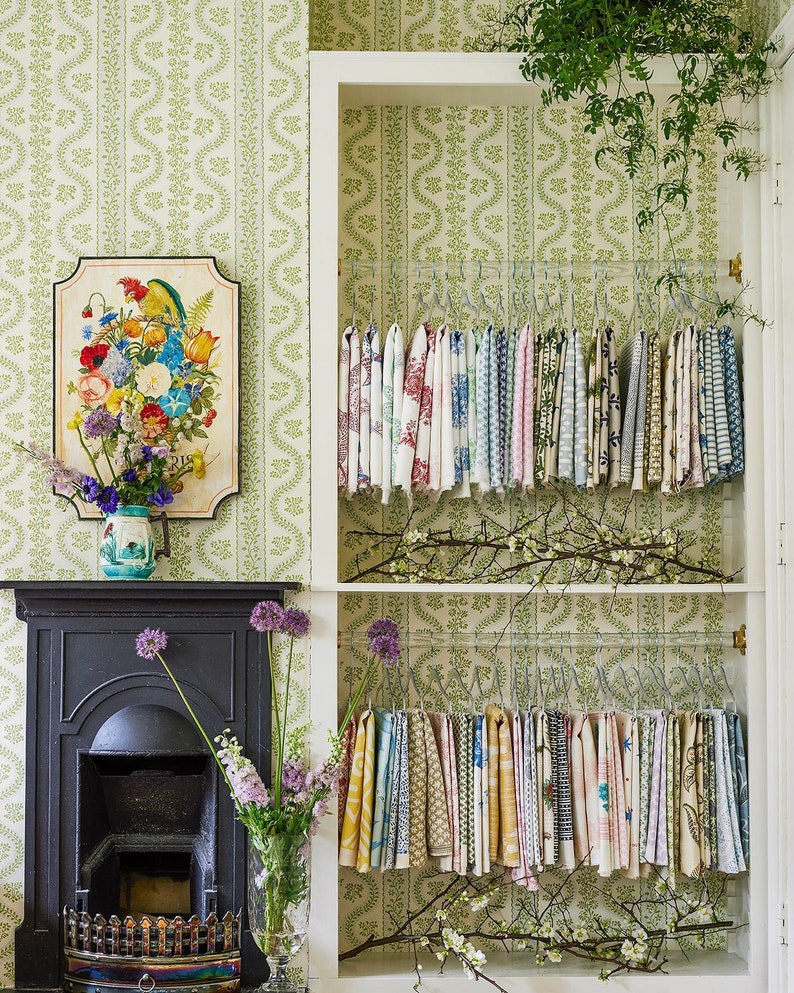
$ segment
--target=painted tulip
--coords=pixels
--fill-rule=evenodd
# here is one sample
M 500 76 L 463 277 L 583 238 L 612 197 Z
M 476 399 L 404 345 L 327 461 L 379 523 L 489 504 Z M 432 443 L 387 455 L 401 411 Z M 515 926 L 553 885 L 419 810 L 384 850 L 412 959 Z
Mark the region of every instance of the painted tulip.
M 193 338 L 189 339 L 184 348 L 184 355 L 191 361 L 198 365 L 206 364 L 208 361 L 213 348 L 216 341 L 219 340 L 217 336 L 212 336 L 210 332 L 202 328 Z

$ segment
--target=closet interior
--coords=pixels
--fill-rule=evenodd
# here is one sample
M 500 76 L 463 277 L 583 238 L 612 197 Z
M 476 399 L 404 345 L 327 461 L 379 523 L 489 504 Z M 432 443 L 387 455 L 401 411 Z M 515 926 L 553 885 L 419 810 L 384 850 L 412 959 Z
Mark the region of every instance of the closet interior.
M 719 304 L 732 290 L 724 245 L 737 246 L 748 217 L 721 208 L 719 233 L 702 220 L 725 195 L 716 176 L 703 175 L 702 196 L 676 233 L 678 285 L 671 292 L 656 280 L 667 264 L 652 237 L 632 231 L 632 198 L 616 178 L 583 180 L 580 165 L 588 153 L 569 111 L 539 108 L 532 87 L 515 79 L 513 57 L 312 54 L 312 144 L 339 166 L 312 177 L 312 229 L 338 234 L 312 244 L 313 617 L 312 715 L 322 726 L 334 727 L 367 663 L 367 626 L 378 617 L 392 618 L 402 634 L 403 658 L 378 681 L 361 709 L 407 741 L 421 733 L 443 796 L 446 830 L 422 851 L 401 851 L 385 811 L 393 794 L 371 795 L 381 820 L 366 845 L 346 821 L 346 794 L 340 800 L 339 820 L 319 838 L 314 888 L 325 919 L 337 921 L 337 941 L 312 943 L 310 973 L 353 990 L 373 979 L 397 991 L 414 965 L 411 951 L 389 947 L 350 956 L 372 934 L 386 934 L 403 907 L 420 904 L 454 871 L 480 881 L 491 870 L 513 874 L 505 915 L 536 880 L 572 874 L 571 921 L 585 929 L 607 910 L 587 889 L 591 879 L 641 897 L 661 872 L 695 901 L 705 876 L 721 886 L 720 911 L 741 926 L 716 939 L 669 949 L 668 971 L 693 989 L 705 978 L 735 991 L 765 989 L 766 843 L 758 802 L 764 791 L 766 578 L 764 557 L 763 352 L 759 328 L 716 318 Z M 489 721 L 497 754 L 512 757 L 515 834 L 505 838 L 476 815 L 474 745 L 488 741 Z M 484 941 L 491 976 L 510 977 L 510 988 L 530 989 L 538 974 L 559 989 L 583 988 L 600 970 L 579 958 L 538 965 L 533 951 Z M 678 542 L 690 570 L 650 567 L 653 540 Z M 693 795 L 681 795 L 682 756 L 706 755 L 706 794 L 685 774 Z M 611 781 L 611 795 L 638 799 L 636 819 L 596 808 Z M 616 766 L 597 752 L 611 736 L 625 747 Z M 391 756 L 390 787 L 408 773 L 396 745 Z M 699 824 L 697 850 L 682 842 L 692 817 Z M 422 369 L 421 388 L 407 388 L 408 367 Z M 585 207 L 576 181 L 593 184 Z M 479 535 L 478 554 L 457 549 Z M 562 535 L 580 532 L 573 554 Z M 422 983 L 439 982 L 426 962 Z M 318 657 L 337 659 L 315 675 Z

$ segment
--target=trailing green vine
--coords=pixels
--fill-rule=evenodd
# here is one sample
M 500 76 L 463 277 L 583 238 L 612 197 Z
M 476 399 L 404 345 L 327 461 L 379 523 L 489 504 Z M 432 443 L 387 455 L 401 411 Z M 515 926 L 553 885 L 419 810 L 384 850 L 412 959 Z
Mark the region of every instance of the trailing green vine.
M 698 167 L 708 162 L 717 148 L 722 168 L 745 180 L 763 169 L 763 157 L 748 142 L 755 126 L 742 118 L 741 108 L 769 90 L 777 74 L 769 59 L 778 50 L 775 41 L 758 39 L 742 24 L 736 7 L 723 0 L 667 0 L 664 4 L 644 0 L 524 0 L 509 7 L 505 14 L 493 9 L 485 17 L 479 37 L 468 40 L 468 48 L 522 52 L 521 75 L 539 85 L 544 106 L 576 100 L 583 118 L 585 132 L 598 138 L 595 160 L 598 165 L 614 164 L 640 187 L 635 221 L 641 231 L 657 223 L 666 234 L 667 248 L 673 258 L 672 214 L 686 207 L 696 184 Z M 653 89 L 653 79 L 661 56 L 671 60 L 678 82 L 666 96 Z

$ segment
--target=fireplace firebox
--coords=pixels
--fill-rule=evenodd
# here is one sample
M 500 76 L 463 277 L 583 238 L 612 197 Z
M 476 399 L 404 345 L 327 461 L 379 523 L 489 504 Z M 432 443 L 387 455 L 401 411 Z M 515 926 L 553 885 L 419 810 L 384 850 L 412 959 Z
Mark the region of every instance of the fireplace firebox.
M 159 662 L 146 662 L 135 654 L 135 635 L 146 626 L 163 628 L 169 635 L 168 659 L 202 725 L 214 734 L 228 727 L 263 773 L 270 768 L 270 689 L 266 639 L 249 627 L 251 607 L 261 599 L 280 599 L 297 584 L 130 582 L 0 583 L 15 590 L 18 616 L 28 624 L 27 727 L 24 920 L 15 934 L 16 987 L 32 989 L 59 988 L 64 974 L 64 906 L 75 920 L 227 920 L 246 907 L 246 842 L 212 756 Z M 243 986 L 262 981 L 267 968 L 243 922 L 240 932 Z

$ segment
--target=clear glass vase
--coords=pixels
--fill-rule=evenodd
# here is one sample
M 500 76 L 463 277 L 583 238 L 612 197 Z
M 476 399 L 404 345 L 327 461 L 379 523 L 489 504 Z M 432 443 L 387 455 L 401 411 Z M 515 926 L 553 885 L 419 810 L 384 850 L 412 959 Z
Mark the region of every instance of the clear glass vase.
M 275 835 L 256 838 L 249 836 L 248 855 L 248 910 L 250 930 L 259 948 L 266 955 L 271 976 L 259 989 L 259 993 L 292 993 L 302 989 L 288 978 L 286 970 L 292 958 L 302 947 L 308 928 L 310 893 L 310 843 L 305 835 Z

